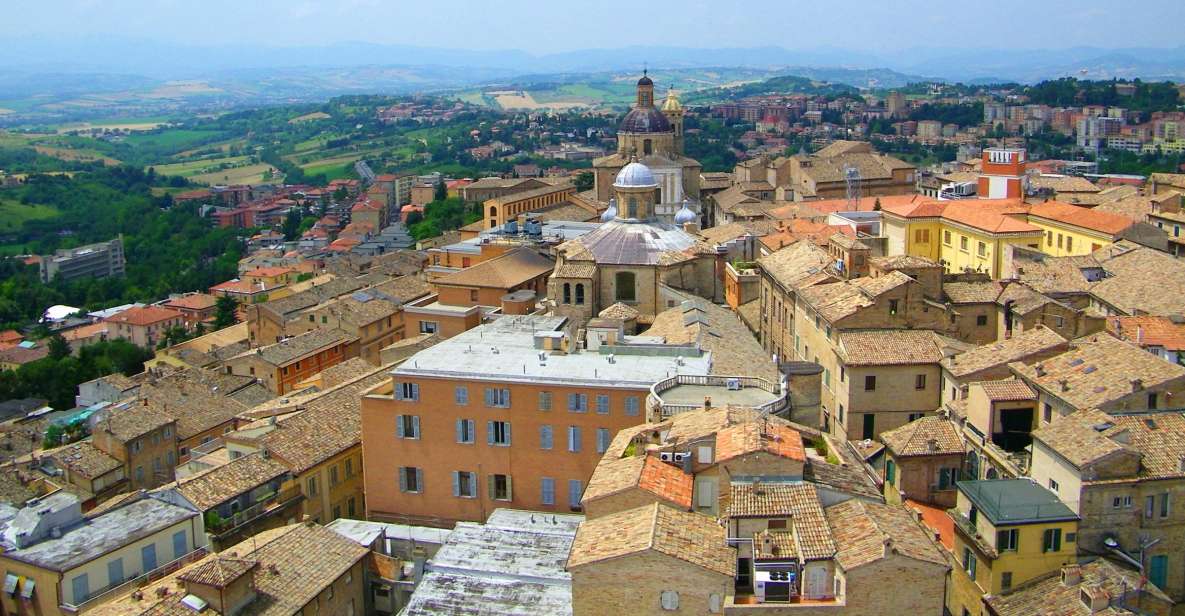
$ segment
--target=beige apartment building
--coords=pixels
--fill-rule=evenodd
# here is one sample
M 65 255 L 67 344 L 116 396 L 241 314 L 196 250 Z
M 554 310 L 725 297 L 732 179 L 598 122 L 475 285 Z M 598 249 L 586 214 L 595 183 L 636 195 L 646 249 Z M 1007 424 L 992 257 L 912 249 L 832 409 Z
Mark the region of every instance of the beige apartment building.
M 712 355 L 694 345 L 632 345 L 619 342 L 586 348 L 562 317 L 507 316 L 441 342 L 410 357 L 393 372 L 389 381 L 370 391 L 362 400 L 362 433 L 368 518 L 446 526 L 460 520 L 482 521 L 497 507 L 508 507 L 558 512 L 579 511 L 585 487 L 602 453 L 618 430 L 644 422 L 651 385 L 675 375 L 707 375 Z

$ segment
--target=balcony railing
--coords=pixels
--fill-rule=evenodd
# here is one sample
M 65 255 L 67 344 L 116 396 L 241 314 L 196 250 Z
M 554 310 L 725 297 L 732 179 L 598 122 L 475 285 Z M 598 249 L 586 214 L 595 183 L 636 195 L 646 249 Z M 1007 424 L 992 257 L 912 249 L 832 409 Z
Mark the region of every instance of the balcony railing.
M 183 567 L 199 560 L 208 554 L 207 547 L 199 547 L 183 556 L 140 575 L 120 583 L 108 587 L 97 592 L 78 604 L 63 602 L 59 607 L 64 612 L 74 614 L 80 613 L 125 595 L 173 573 Z
M 753 408 L 758 411 L 773 414 L 779 414 L 790 408 L 789 396 L 783 393 L 780 386 L 759 377 L 710 375 L 686 375 L 680 374 L 658 381 L 651 387 L 650 396 L 651 407 L 659 407 L 661 418 L 665 419 L 676 414 L 703 408 L 701 404 L 676 404 L 663 402 L 662 393 L 679 386 L 695 386 L 718 387 L 726 391 L 730 382 L 739 383 L 741 389 L 758 388 L 777 397 Z
M 207 520 L 207 530 L 211 532 L 213 540 L 221 541 L 241 528 L 261 518 L 281 510 L 303 498 L 299 486 L 292 486 L 274 495 L 265 498 L 254 505 L 234 513 L 230 518 L 221 519 L 216 525 L 210 525 Z

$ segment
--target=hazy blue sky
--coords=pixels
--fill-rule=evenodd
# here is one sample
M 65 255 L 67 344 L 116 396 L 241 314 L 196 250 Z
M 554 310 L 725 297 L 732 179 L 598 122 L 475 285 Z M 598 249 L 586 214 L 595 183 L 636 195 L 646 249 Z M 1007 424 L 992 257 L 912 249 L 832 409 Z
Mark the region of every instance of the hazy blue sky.
M 282 46 L 353 41 L 474 49 L 520 49 L 540 53 L 578 49 L 620 47 L 625 44 L 703 47 L 738 47 L 777 45 L 792 49 L 826 46 L 882 51 L 908 47 L 951 46 L 1054 48 L 1082 45 L 1159 47 L 1181 45 L 1179 26 L 1185 16 L 1184 0 L 1144 0 L 1116 4 L 1113 0 L 1069 0 L 1049 2 L 999 0 L 979 2 L 864 0 L 742 0 L 567 1 L 561 0 L 44 0 L 17 0 L 8 12 L 21 18 L 9 25 L 35 37 L 120 36 L 202 44 L 235 42 Z

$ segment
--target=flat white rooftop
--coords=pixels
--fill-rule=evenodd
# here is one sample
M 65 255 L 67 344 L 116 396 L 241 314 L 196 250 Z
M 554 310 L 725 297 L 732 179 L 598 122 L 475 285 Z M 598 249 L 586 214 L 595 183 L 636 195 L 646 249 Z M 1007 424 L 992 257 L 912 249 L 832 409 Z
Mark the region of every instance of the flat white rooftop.
M 578 350 L 569 353 L 547 352 L 535 348 L 535 332 L 556 332 L 565 326 L 565 317 L 521 315 L 503 317 L 441 342 L 412 356 L 391 373 L 396 377 L 427 377 L 508 382 L 537 382 L 631 389 L 647 388 L 658 381 L 678 374 L 707 375 L 711 368 L 711 354 L 688 348 L 684 354 L 679 347 L 672 345 L 635 344 L 612 347 L 616 352 L 610 355 L 606 346 L 597 351 Z M 572 348 L 579 346 L 573 341 Z

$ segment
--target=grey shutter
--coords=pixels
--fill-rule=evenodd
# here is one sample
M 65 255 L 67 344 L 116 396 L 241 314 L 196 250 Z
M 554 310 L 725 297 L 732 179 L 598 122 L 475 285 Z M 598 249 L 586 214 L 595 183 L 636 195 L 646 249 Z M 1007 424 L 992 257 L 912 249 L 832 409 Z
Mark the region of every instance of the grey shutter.
M 513 499 L 512 477 L 510 475 L 506 475 L 506 501 L 512 501 Z
M 407 492 L 407 487 L 406 476 L 404 468 L 400 467 L 398 469 L 399 483 L 401 492 Z
M 461 443 L 465 443 L 464 436 L 464 423 L 466 420 L 462 419 L 458 419 L 455 426 L 456 436 L 456 442 Z
M 404 417 L 403 415 L 397 415 L 397 431 L 397 437 L 401 438 L 405 438 Z
M 395 386 L 395 400 L 404 400 L 402 383 L 396 381 Z
M 458 498 L 460 495 L 460 471 L 453 471 L 452 474 L 453 496 Z
M 484 392 L 484 402 L 487 407 L 490 407 L 494 406 L 494 390 L 491 388 L 485 388 L 483 394 Z
M 410 385 L 412 390 L 411 392 L 412 396 L 412 400 L 418 401 L 420 396 L 419 395 L 419 386 L 416 382 Z
M 505 443 L 508 447 L 512 442 L 511 433 L 511 424 L 508 420 L 505 424 Z
M 416 467 L 415 471 L 417 492 L 421 493 L 425 493 L 425 488 L 424 484 L 423 479 L 422 469 Z
M 491 421 L 487 421 L 487 444 L 492 445 L 495 443 L 494 432 L 494 421 L 490 420 Z
M 496 495 L 495 480 L 495 476 L 492 474 L 487 476 L 487 480 L 488 494 L 490 500 L 494 500 Z
M 412 416 L 412 425 L 413 429 L 412 438 L 418 439 L 421 437 L 420 426 L 420 416 Z
M 577 402 L 577 394 L 570 393 L 567 397 L 568 399 L 567 407 L 569 411 L 575 411 Z
M 553 448 L 552 428 L 550 425 L 542 425 L 540 428 L 540 449 L 548 450 Z
M 588 408 L 588 399 L 587 394 L 579 394 L 580 402 L 580 409 L 585 412 Z

